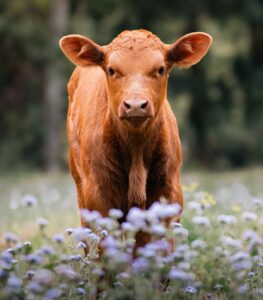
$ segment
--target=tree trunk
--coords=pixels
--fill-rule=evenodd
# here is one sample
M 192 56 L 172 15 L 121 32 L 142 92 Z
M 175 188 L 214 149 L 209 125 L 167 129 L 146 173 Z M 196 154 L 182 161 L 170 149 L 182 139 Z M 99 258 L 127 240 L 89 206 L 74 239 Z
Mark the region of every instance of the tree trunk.
M 192 90 L 193 98 L 190 105 L 189 112 L 189 120 L 194 132 L 194 138 L 192 150 L 193 148 L 196 153 L 192 153 L 192 156 L 197 158 L 198 162 L 205 166 L 210 164 L 210 160 L 209 147 L 207 137 L 207 122 L 209 106 L 209 98 L 207 94 L 206 82 L 205 75 L 205 71 L 202 62 L 190 69 L 192 86 Z M 195 1 L 193 5 L 192 4 L 192 9 L 188 23 L 188 27 L 187 32 L 199 31 L 200 26 L 200 18 L 204 10 L 201 1 Z
M 60 128 L 62 120 L 62 111 L 64 99 L 64 83 L 61 76 L 60 67 L 58 56 L 58 42 L 65 30 L 68 18 L 68 0 L 51 0 L 50 5 L 49 18 L 48 23 L 50 35 L 49 44 L 50 42 L 49 52 L 50 58 L 46 70 L 45 96 L 46 114 L 46 129 L 45 148 L 46 166 L 48 171 L 59 171 L 61 167 L 60 159 L 61 147 L 61 141 Z

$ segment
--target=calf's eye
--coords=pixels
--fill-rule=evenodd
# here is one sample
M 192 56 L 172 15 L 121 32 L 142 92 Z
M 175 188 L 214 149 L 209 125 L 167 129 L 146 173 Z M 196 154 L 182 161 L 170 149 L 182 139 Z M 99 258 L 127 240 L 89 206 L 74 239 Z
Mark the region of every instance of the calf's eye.
M 158 74 L 162 76 L 162 74 L 163 76 L 165 72 L 165 68 L 162 66 L 161 66 L 158 71 Z
M 114 76 L 115 75 L 115 71 L 111 66 L 110 68 L 109 66 L 108 71 L 109 76 Z

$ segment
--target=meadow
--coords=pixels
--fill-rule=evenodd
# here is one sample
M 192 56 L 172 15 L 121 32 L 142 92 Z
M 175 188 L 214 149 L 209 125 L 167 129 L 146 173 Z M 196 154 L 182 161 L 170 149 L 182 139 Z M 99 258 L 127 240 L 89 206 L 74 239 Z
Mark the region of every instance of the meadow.
M 122 213 L 118 210 L 111 210 L 109 218 L 102 218 L 97 212 L 81 211 L 82 216 L 92 225 L 89 229 L 79 228 L 79 214 L 76 203 L 76 193 L 71 177 L 67 174 L 24 173 L 0 176 L 0 299 L 146 299 L 211 299 L 263 299 L 263 168 L 250 169 L 218 173 L 205 171 L 187 172 L 182 176 L 185 202 L 181 223 L 172 222 L 169 226 L 165 223 L 165 218 L 178 215 L 179 208 L 175 205 L 168 205 L 164 198 L 159 204 L 155 204 L 146 212 L 135 208 L 131 210 L 125 223 L 119 225 L 118 220 Z M 137 256 L 133 259 L 134 237 L 138 229 L 151 233 L 151 242 L 137 251 Z M 176 247 L 172 250 L 167 240 L 176 237 Z M 98 257 L 98 243 L 100 243 L 104 253 Z M 88 257 L 83 255 L 83 249 L 89 245 Z

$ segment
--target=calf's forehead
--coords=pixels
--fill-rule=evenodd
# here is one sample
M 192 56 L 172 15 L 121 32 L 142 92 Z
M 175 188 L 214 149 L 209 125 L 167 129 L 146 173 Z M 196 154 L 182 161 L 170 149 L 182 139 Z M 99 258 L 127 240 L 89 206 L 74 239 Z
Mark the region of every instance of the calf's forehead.
M 149 70 L 150 71 L 155 68 L 158 68 L 165 63 L 165 58 L 162 52 L 156 49 L 151 49 L 145 48 L 144 50 L 140 51 L 132 49 L 123 49 L 116 51 L 111 52 L 108 57 L 107 61 L 108 65 L 114 68 L 123 69 L 124 73 L 128 73 L 134 71 L 145 70 L 145 71 Z
M 149 65 L 159 65 L 163 63 L 165 59 L 164 55 L 165 53 L 165 44 L 156 36 L 150 32 L 145 30 L 135 30 L 133 31 L 125 31 L 118 35 L 107 47 L 107 60 L 109 64 L 117 65 L 124 64 L 126 68 L 130 65 L 134 67 L 139 66 L 143 67 Z
M 150 32 L 146 30 L 134 30 L 130 31 L 126 30 L 119 34 L 109 45 L 109 50 L 114 51 L 126 48 L 127 49 L 131 49 L 142 50 L 146 48 L 156 49 L 160 49 L 164 48 L 164 44 L 162 42 L 157 36 Z

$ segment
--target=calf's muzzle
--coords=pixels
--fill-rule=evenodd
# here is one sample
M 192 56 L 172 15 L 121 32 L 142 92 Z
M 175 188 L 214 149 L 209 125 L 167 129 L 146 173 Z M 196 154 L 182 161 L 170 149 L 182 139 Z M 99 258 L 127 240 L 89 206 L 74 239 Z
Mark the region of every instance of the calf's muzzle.
M 126 99 L 128 100 L 124 100 L 121 104 L 120 111 L 120 115 L 119 115 L 121 119 L 125 119 L 129 120 L 130 118 L 133 119 L 138 117 L 144 119 L 153 117 L 153 111 L 152 106 L 148 100 L 144 99 Z

